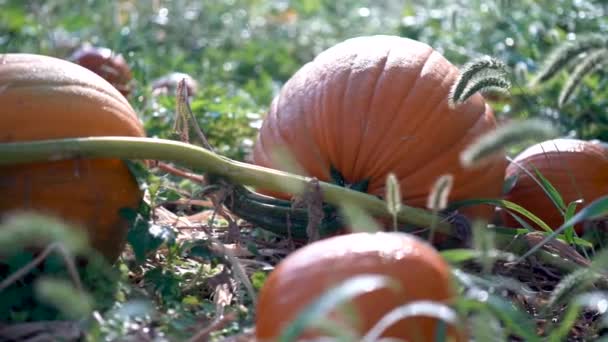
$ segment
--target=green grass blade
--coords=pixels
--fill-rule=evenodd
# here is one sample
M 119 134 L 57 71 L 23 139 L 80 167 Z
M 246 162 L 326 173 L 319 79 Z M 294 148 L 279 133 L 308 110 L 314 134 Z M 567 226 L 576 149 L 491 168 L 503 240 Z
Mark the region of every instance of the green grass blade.
M 465 288 L 475 288 L 479 290 L 483 289 L 483 290 L 495 292 L 503 290 L 506 290 L 525 296 L 531 295 L 532 291 L 529 287 L 516 279 L 500 276 L 496 276 L 488 275 L 483 277 L 473 274 L 465 272 L 456 268 L 452 270 L 452 277 Z
M 572 218 L 575 214 L 577 205 L 581 201 L 576 201 L 569 203 L 569 204 L 564 214 L 564 221 L 566 222 Z M 565 232 L 566 242 L 571 243 L 573 243 L 576 237 L 575 235 L 574 226 L 572 225 L 565 229 Z
M 400 306 L 392 310 L 384 316 L 368 332 L 361 340 L 363 342 L 370 342 L 377 341 L 383 332 L 391 326 L 401 320 L 411 317 L 419 317 L 421 316 L 435 318 L 441 321 L 452 325 L 456 325 L 458 317 L 457 314 L 452 308 L 447 305 L 436 302 L 423 300 L 421 301 L 417 301 Z M 437 341 L 445 341 L 445 337 L 444 339 L 440 339 Z
M 555 205 L 562 213 L 566 210 L 566 206 L 564 200 L 559 192 L 546 177 L 544 177 L 540 171 L 535 167 L 533 168 L 541 184 L 548 196 Z
M 508 341 L 507 335 L 497 318 L 491 314 L 485 311 L 481 311 L 481 312 L 473 314 L 469 319 L 471 325 L 472 341 Z
M 445 260 L 450 264 L 455 265 L 480 258 L 482 253 L 480 251 L 472 249 L 466 249 L 452 249 L 441 251 L 440 253 Z M 490 249 L 486 251 L 488 258 L 497 259 L 501 259 L 507 261 L 512 261 L 516 260 L 516 255 L 496 249 Z
M 506 200 L 498 199 L 474 199 L 470 200 L 464 200 L 451 203 L 449 207 L 450 210 L 453 210 L 464 207 L 482 204 L 491 205 L 505 209 L 511 210 L 524 216 L 536 224 L 542 229 L 546 231 L 551 232 L 552 230 L 547 224 L 538 217 L 531 212 L 519 205 L 515 203 Z
M 537 336 L 534 321 L 525 311 L 518 308 L 508 300 L 482 290 L 472 290 L 466 295 L 470 298 L 463 298 L 458 301 L 458 305 L 461 311 L 470 312 L 475 312 L 479 310 L 487 311 L 496 317 L 504 324 L 507 329 L 527 341 L 532 342 L 540 342 L 540 338 Z

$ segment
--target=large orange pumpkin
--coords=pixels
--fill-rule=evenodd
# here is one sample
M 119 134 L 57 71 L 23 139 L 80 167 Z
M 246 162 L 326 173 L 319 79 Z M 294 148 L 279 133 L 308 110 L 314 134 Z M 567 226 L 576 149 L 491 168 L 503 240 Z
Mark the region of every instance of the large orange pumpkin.
M 31 54 L 1 54 L 0 59 L 0 142 L 10 142 L 94 136 L 145 136 L 145 132 L 135 112 L 125 98 L 105 80 L 91 71 L 70 62 L 51 57 Z M 137 208 L 142 198 L 142 194 L 136 181 L 124 161 L 112 159 L 77 159 L 64 161 L 36 163 L 0 167 L 0 214 L 16 210 L 34 210 L 58 216 L 72 223 L 86 228 L 94 246 L 110 259 L 115 259 L 122 250 L 126 239 L 127 223 L 119 214 L 121 207 Z
M 448 95 L 460 71 L 440 54 L 424 43 L 401 37 L 380 35 L 354 38 L 340 43 L 319 54 L 314 60 L 306 64 L 289 79 L 273 101 L 260 130 L 253 152 L 253 162 L 259 165 L 279 169 L 286 168 L 273 161 L 273 152 L 277 147 L 286 148 L 309 175 L 324 181 L 331 181 L 331 167 L 338 171 L 348 185 L 368 181 L 367 193 L 384 196 L 387 175 L 393 171 L 399 180 L 404 203 L 412 206 L 425 207 L 431 186 L 442 174 L 451 173 L 455 178 L 449 201 L 476 198 L 500 197 L 506 164 L 503 156 L 498 156 L 486 165 L 475 169 L 464 169 L 459 162 L 460 152 L 482 134 L 495 129 L 496 123 L 492 111 L 479 94 L 474 95 L 465 103 L 453 109 L 448 106 Z M 462 211 L 473 216 L 489 217 L 493 210 L 487 205 Z M 285 195 L 258 189 L 264 193 L 285 198 Z
M 256 316 L 256 337 L 261 341 L 269 341 L 276 340 L 289 323 L 293 321 L 300 312 L 331 288 L 354 276 L 364 274 L 378 274 L 392 277 L 401 288 L 400 292 L 385 288 L 363 293 L 352 301 L 360 324 L 353 330 L 363 335 L 393 308 L 420 300 L 448 303 L 456 296 L 450 280 L 449 267 L 432 246 L 412 235 L 395 232 L 381 232 L 379 233 L 357 233 L 327 238 L 298 249 L 277 265 L 266 281 L 259 294 Z M 398 322 L 385 331 L 382 337 L 400 338 L 409 341 L 434 341 L 438 323 L 434 318 L 418 316 L 405 319 Z M 449 334 L 457 340 L 465 341 L 462 335 L 455 327 L 450 327 Z M 304 332 L 302 338 L 313 338 L 319 333 L 309 329 Z M 342 319 L 337 312 L 332 312 L 327 319 Z
M 554 186 L 561 195 L 566 205 L 575 200 L 582 199 L 583 203 L 576 205 L 579 210 L 601 196 L 608 194 L 608 148 L 603 143 L 572 139 L 553 139 L 536 144 L 526 149 L 514 158 L 515 162 L 526 169 L 535 177 L 537 177 L 534 167 Z M 552 228 L 556 228 L 564 224 L 564 218 L 548 196 L 532 178 L 517 165 L 512 163 L 506 169 L 506 178 L 517 177 L 513 187 L 507 191 L 504 198 L 522 206 L 540 218 Z M 520 226 L 510 215 L 505 213 L 504 217 L 506 225 L 516 227 Z M 577 233 L 582 233 L 583 225 L 576 225 Z M 533 223 L 528 222 L 537 228 Z

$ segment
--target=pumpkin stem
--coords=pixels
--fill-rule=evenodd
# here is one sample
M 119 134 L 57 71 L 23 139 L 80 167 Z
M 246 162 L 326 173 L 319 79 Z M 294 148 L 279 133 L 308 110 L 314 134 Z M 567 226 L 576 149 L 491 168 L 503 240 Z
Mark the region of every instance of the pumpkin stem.
M 345 181 L 343 176 L 341 172 L 335 168 L 333 164 L 331 165 L 330 166 L 330 176 L 332 183 L 342 187 L 345 185 Z
M 347 183 L 341 172 L 336 168 L 332 165 L 330 165 L 330 175 L 331 183 L 335 184 L 339 186 L 349 188 L 361 192 L 366 192 L 368 188 L 369 184 L 369 179 L 366 179 L 352 183 Z
M 295 240 L 304 240 L 308 239 L 307 229 L 309 221 L 309 216 L 307 208 L 292 208 L 292 202 L 287 200 L 283 200 L 255 193 L 240 185 L 234 185 L 232 195 L 228 200 L 224 203 L 229 210 L 241 218 L 262 228 L 282 236 L 290 236 Z M 321 238 L 335 234 L 345 224 L 343 218 L 339 216 L 336 209 L 330 205 L 325 203 L 321 206 L 324 214 L 323 218 L 318 226 L 318 231 Z
M 299 207 L 291 200 L 279 199 L 254 192 L 243 186 L 218 177 L 208 176 L 208 183 L 231 188 L 232 196 L 223 204 L 233 213 L 249 222 L 278 235 L 288 236 L 296 240 L 304 240 L 311 238 L 309 235 L 311 215 L 308 208 Z M 343 227 L 347 225 L 346 219 L 340 215 L 338 209 L 333 205 L 323 202 L 321 206 L 323 216 L 318 224 L 313 223 L 318 231 L 320 239 L 336 234 Z M 369 183 L 368 179 L 358 182 L 349 187 L 345 182 L 340 172 L 332 167 L 332 183 L 358 191 L 365 192 Z
M 251 223 L 275 234 L 283 236 L 288 236 L 296 240 L 304 240 L 308 238 L 307 229 L 309 221 L 309 214 L 307 208 L 294 207 L 292 201 L 277 198 L 257 193 L 239 184 L 235 184 L 219 176 L 208 175 L 208 182 L 229 190 L 230 194 L 223 204 L 233 213 L 239 217 Z M 326 237 L 335 234 L 344 224 L 344 220 L 338 216 L 336 208 L 324 202 L 322 208 L 324 215 L 318 227 L 320 237 Z

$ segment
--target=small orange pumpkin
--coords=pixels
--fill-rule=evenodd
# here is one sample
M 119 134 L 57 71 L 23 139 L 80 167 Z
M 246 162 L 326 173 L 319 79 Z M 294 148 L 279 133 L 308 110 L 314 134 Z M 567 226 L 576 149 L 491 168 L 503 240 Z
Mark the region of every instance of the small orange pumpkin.
M 261 341 L 272 341 L 279 337 L 286 326 L 294 320 L 300 311 L 304 309 L 329 289 L 356 275 L 373 273 L 391 277 L 402 287 L 400 292 L 385 288 L 364 293 L 352 300 L 360 326 L 354 330 L 363 335 L 393 308 L 420 300 L 424 300 L 447 303 L 456 296 L 450 280 L 450 268 L 433 247 L 422 240 L 409 234 L 394 232 L 381 232 L 379 233 L 357 233 L 327 238 L 302 247 L 285 258 L 270 274 L 259 294 L 256 316 L 256 338 Z M 428 317 L 410 317 L 402 320 L 387 329 L 382 336 L 403 339 L 409 341 L 434 341 L 438 323 L 436 319 Z M 459 341 L 464 341 L 463 333 L 450 325 L 449 335 Z M 314 338 L 318 333 L 308 329 L 300 338 Z M 329 315 L 328 319 L 341 319 L 336 311 Z
M 331 168 L 336 169 L 348 185 L 368 181 L 366 192 L 383 197 L 387 175 L 393 171 L 399 181 L 403 202 L 409 206 L 424 207 L 432 185 L 442 175 L 448 173 L 454 175 L 454 184 L 449 197 L 450 201 L 477 198 L 500 197 L 506 164 L 503 155 L 499 155 L 486 165 L 473 169 L 462 168 L 459 159 L 460 153 L 479 136 L 496 128 L 494 114 L 478 93 L 454 109 L 449 107 L 448 99 L 451 88 L 459 75 L 459 70 L 441 55 L 426 44 L 402 37 L 377 35 L 349 39 L 330 48 L 305 65 L 290 78 L 273 101 L 262 125 L 253 152 L 253 164 L 284 170 L 285 165 L 277 165 L 272 156 L 276 147 L 286 147 L 307 174 L 324 181 L 332 181 Z M 486 205 L 462 210 L 472 216 L 491 217 L 493 209 Z M 263 193 L 284 198 L 288 196 L 259 189 Z
M 130 81 L 132 80 L 132 74 L 129 66 L 122 55 L 114 53 L 111 49 L 103 47 L 96 47 L 87 45 L 78 49 L 70 56 L 69 60 L 86 68 L 96 73 L 109 82 L 125 96 L 129 95 L 131 91 Z
M 126 136 L 145 137 L 142 124 L 126 99 L 106 81 L 91 71 L 68 61 L 46 56 L 30 54 L 1 54 L 0 59 L 0 142 L 11 142 L 95 136 Z M 94 247 L 112 260 L 118 257 L 126 240 L 127 222 L 118 214 L 121 208 L 137 208 L 143 196 L 135 179 L 123 161 L 114 159 L 76 159 L 64 161 L 35 163 L 0 167 L 0 214 L 18 210 L 34 210 L 58 216 L 74 224 L 81 225 L 87 229 Z
M 566 205 L 581 198 L 584 202 L 576 206 L 578 210 L 600 197 L 608 194 L 608 148 L 603 143 L 563 138 L 545 141 L 529 147 L 515 157 L 514 161 L 537 177 L 534 167 L 555 187 L 562 197 Z M 517 177 L 515 182 L 503 197 L 507 200 L 516 203 L 533 213 L 554 229 L 564 224 L 564 218 L 548 196 L 536 182 L 525 172 L 515 164 L 511 163 L 506 170 L 506 179 Z M 521 226 L 507 212 L 503 216 L 505 225 L 515 227 Z M 575 226 L 577 233 L 582 233 L 583 224 Z M 528 221 L 534 228 L 541 228 Z

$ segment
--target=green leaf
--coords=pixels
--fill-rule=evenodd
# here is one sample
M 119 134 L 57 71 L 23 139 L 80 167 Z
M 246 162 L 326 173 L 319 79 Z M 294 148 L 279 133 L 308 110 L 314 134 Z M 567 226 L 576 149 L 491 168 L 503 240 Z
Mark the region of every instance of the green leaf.
M 459 264 L 479 258 L 482 254 L 482 252 L 474 249 L 450 249 L 448 250 L 439 251 L 441 255 L 449 264 Z M 487 251 L 487 256 L 494 259 L 502 259 L 508 261 L 512 261 L 516 260 L 516 256 L 514 254 L 495 249 L 491 249 Z
M 259 271 L 255 271 L 251 276 L 251 280 L 252 284 L 256 290 L 260 290 L 263 286 L 267 278 L 267 274 L 265 272 Z
M 181 248 L 182 256 L 187 257 L 195 257 L 210 261 L 216 259 L 217 256 L 210 247 L 210 242 L 207 240 L 202 240 L 198 239 L 193 241 L 186 241 L 182 244 Z
M 478 256 L 478 251 L 471 249 L 450 249 L 448 250 L 440 251 L 441 257 L 451 264 L 456 264 L 466 262 L 474 259 Z
M 355 298 L 360 295 L 382 288 L 390 288 L 395 290 L 399 289 L 394 280 L 386 276 L 371 274 L 365 274 L 352 277 L 329 289 L 299 313 L 294 321 L 284 329 L 278 341 L 295 341 L 305 330 L 316 322 L 324 319 L 327 314 L 336 309 L 342 304 Z
M 161 297 L 163 301 L 170 301 L 174 300 L 177 301 L 183 295 L 179 285 L 182 284 L 184 280 L 183 278 L 171 271 L 164 269 L 164 265 L 161 265 L 156 267 L 145 273 L 144 278 L 145 285 L 150 287 Z
M 197 296 L 192 295 L 188 295 L 183 298 L 182 298 L 181 302 L 184 306 L 189 307 L 195 307 L 200 305 L 201 303 Z
M 137 263 L 143 263 L 150 252 L 154 251 L 164 243 L 171 243 L 175 241 L 176 235 L 174 230 L 169 226 L 155 224 L 142 215 L 138 213 L 134 223 L 129 230 L 127 237 L 128 243 L 132 246 L 136 259 Z

